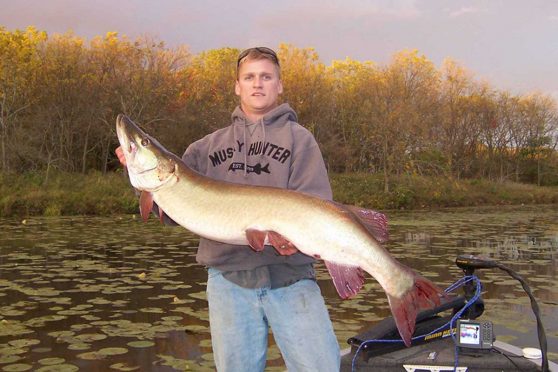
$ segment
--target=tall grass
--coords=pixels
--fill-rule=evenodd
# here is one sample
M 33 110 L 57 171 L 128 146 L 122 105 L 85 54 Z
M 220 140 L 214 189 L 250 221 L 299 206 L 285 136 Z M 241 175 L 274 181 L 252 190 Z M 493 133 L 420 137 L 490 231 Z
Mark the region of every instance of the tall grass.
M 11 174 L 0 174 L 0 216 L 18 216 L 41 215 L 51 216 L 68 215 L 106 215 L 118 213 L 133 213 L 137 211 L 138 205 L 137 199 L 126 177 L 120 172 L 103 175 L 100 171 L 85 175 L 74 173 L 51 173 L 46 183 L 44 173 L 29 173 L 21 175 Z
M 408 176 L 393 177 L 390 184 L 390 192 L 384 192 L 383 180 L 380 175 L 360 174 L 330 174 L 335 200 L 345 204 L 357 205 L 381 210 L 402 209 L 436 208 L 464 206 L 511 204 L 547 204 L 558 203 L 558 187 L 542 187 L 513 183 L 496 183 L 485 180 L 466 180 L 458 181 L 447 178 Z M 98 172 L 91 173 L 86 175 L 74 173 L 50 173 L 47 183 L 44 173 L 9 174 L 0 172 L 0 217 L 41 215 L 48 216 L 73 215 L 102 215 L 138 213 L 138 199 L 122 171 L 104 175 Z
M 384 192 L 383 178 L 379 175 L 361 174 L 338 174 L 330 176 L 334 193 L 334 199 L 342 203 L 362 206 L 385 210 L 394 209 L 410 209 L 489 205 L 516 204 L 547 204 L 558 203 L 558 187 L 539 187 L 532 185 L 508 182 L 500 183 L 477 179 L 471 179 L 458 181 L 450 178 L 438 177 L 428 177 L 405 175 L 394 177 L 390 180 L 390 192 Z

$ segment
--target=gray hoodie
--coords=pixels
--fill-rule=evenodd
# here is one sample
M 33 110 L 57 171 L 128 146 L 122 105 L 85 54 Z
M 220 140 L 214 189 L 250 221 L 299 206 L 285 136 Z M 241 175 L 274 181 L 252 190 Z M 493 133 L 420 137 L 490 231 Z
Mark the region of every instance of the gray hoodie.
M 332 200 L 332 193 L 323 159 L 317 143 L 309 131 L 297 123 L 297 116 L 288 104 L 282 104 L 271 111 L 256 123 L 250 122 L 238 106 L 232 114 L 232 124 L 225 128 L 218 130 L 191 144 L 184 153 L 183 159 L 189 167 L 211 178 L 235 183 L 277 187 L 289 189 Z M 265 286 L 278 287 L 288 285 L 302 278 L 314 278 L 312 265 L 314 259 L 299 252 L 289 256 L 279 256 L 273 247 L 267 245 L 262 252 L 256 252 L 247 246 L 236 246 L 201 238 L 196 259 L 201 264 L 223 271 L 226 278 L 242 286 L 253 288 Z M 238 205 L 238 214 L 242 214 L 242 205 Z M 292 216 L 294 224 L 298 217 Z

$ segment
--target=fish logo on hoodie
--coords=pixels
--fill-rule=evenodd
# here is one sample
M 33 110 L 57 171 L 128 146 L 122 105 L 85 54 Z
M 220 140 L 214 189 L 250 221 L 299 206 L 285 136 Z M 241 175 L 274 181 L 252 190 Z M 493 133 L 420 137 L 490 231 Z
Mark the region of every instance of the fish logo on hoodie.
M 253 166 L 251 165 L 247 165 L 246 168 L 247 173 L 255 173 L 259 176 L 261 173 L 265 173 L 272 174 L 269 170 L 269 163 L 268 163 L 264 166 L 263 166 L 259 163 Z M 237 170 L 244 170 L 244 163 L 237 162 L 233 162 L 229 167 L 228 170 L 231 171 L 235 172 Z

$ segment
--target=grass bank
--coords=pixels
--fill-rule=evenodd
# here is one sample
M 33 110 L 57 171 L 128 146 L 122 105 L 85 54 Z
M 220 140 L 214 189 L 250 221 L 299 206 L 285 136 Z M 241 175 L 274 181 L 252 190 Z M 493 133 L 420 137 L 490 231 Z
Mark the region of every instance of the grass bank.
M 331 180 L 335 200 L 343 203 L 368 207 L 381 210 L 436 208 L 464 206 L 513 204 L 547 204 L 558 203 L 558 187 L 542 187 L 513 183 L 496 183 L 485 180 L 463 180 L 459 181 L 443 178 L 409 176 L 393 177 L 389 193 L 383 192 L 383 181 L 380 175 L 356 174 L 331 174 Z M 44 173 L 15 174 L 0 174 L 0 217 L 41 215 L 46 216 L 73 215 L 101 215 L 138 213 L 138 201 L 128 181 L 121 172 L 104 175 L 98 172 L 85 175 L 73 173 L 52 173 L 46 183 Z
M 493 182 L 481 179 L 457 180 L 441 177 L 427 177 L 406 175 L 392 178 L 389 192 L 384 192 L 383 179 L 380 175 L 356 174 L 338 174 L 331 177 L 332 187 L 334 191 L 334 199 L 348 204 L 371 207 L 382 210 L 458 207 L 489 205 L 553 204 L 558 202 L 558 187 L 540 187 L 532 185 L 509 182 Z

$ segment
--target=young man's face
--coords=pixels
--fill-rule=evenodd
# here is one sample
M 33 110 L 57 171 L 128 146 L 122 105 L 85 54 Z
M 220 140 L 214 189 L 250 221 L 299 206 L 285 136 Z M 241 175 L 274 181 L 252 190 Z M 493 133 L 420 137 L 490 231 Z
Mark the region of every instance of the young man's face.
M 241 108 L 249 119 L 259 118 L 277 106 L 278 96 L 284 91 L 280 80 L 277 66 L 269 60 L 264 59 L 258 60 L 246 60 L 240 66 L 238 74 L 238 78 L 235 85 L 235 93 L 240 96 Z

